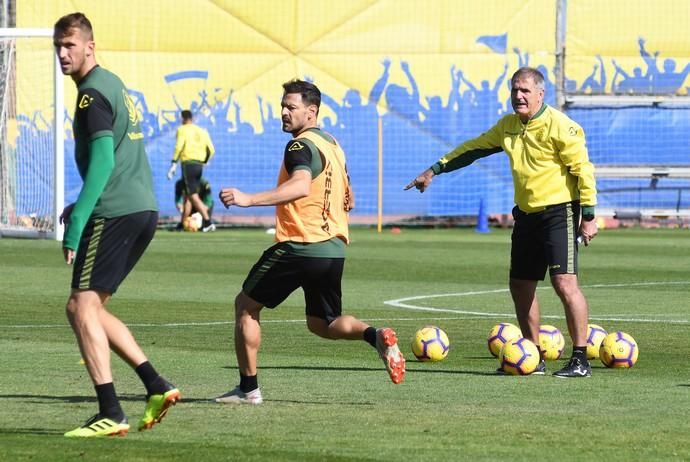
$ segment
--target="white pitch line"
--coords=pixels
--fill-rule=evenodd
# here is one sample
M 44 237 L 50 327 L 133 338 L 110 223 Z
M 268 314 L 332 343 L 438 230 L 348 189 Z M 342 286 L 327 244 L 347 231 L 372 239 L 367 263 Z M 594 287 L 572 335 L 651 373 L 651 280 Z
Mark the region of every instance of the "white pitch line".
M 502 317 L 515 315 L 511 313 L 490 313 L 439 308 L 427 307 L 405 304 L 404 301 L 456 296 L 457 297 L 508 292 L 508 288 L 490 290 L 443 294 L 435 294 L 409 297 L 393 300 L 384 301 L 383 303 L 392 306 L 418 311 L 425 311 L 445 313 L 450 313 L 463 316 L 441 317 L 433 319 L 440 320 L 457 320 L 490 317 Z M 157 323 L 137 323 L 127 324 L 128 327 L 160 328 L 195 327 L 202 327 L 234 325 L 234 321 L 211 321 L 207 322 Z M 684 324 L 690 323 L 688 320 L 670 320 L 616 317 L 596 317 L 590 316 L 591 321 L 611 321 L 653 323 Z M 664 285 L 689 285 L 690 281 L 671 281 L 663 282 L 622 283 L 616 284 L 596 284 L 581 287 L 585 288 L 622 287 Z M 34 324 L 12 325 L 0 325 L 0 329 L 23 329 L 40 328 L 44 329 L 59 328 L 70 328 L 69 324 Z M 362 318 L 363 321 L 393 321 L 397 322 L 410 321 L 418 322 L 420 318 Z M 304 323 L 305 319 L 293 319 L 291 320 L 262 320 L 262 323 Z M 564 319 L 564 316 L 552 315 L 541 315 L 545 319 Z M 547 290 L 551 287 L 538 287 L 539 290 Z
M 406 297 L 382 302 L 387 305 L 417 311 L 423 311 L 460 314 L 487 317 L 501 317 L 513 315 L 515 313 L 494 313 L 470 311 L 460 309 L 442 308 L 437 308 L 420 305 L 405 303 L 411 301 L 445 297 L 460 297 L 508 292 L 509 288 L 497 289 L 444 294 L 435 294 Z M 689 285 L 690 281 L 659 281 L 657 282 L 623 283 L 609 284 L 593 284 L 580 287 L 585 288 L 635 287 L 642 286 L 677 285 Z M 688 320 L 675 320 L 639 318 L 613 317 L 598 317 L 590 316 L 590 320 L 597 321 L 617 321 L 651 323 L 684 324 L 690 323 Z M 541 318 L 560 319 L 564 319 L 564 316 L 548 315 Z M 551 288 L 550 287 L 538 287 L 537 290 L 546 290 Z

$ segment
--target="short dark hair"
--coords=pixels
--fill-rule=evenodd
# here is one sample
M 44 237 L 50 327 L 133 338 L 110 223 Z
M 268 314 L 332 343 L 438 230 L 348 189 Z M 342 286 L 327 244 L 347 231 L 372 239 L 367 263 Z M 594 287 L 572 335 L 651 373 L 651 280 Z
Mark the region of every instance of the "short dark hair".
M 193 118 L 192 112 L 189 110 L 182 110 L 181 113 L 181 117 L 183 121 L 192 120 Z
M 301 94 L 302 100 L 306 105 L 316 105 L 319 109 L 321 101 L 321 93 L 317 86 L 310 82 L 297 79 L 294 79 L 283 84 L 284 94 L 293 94 L 297 93 Z
M 92 25 L 88 18 L 82 12 L 75 12 L 62 17 L 54 24 L 54 36 L 64 36 L 68 34 L 70 29 L 77 28 L 81 30 L 89 40 L 93 40 L 93 30 Z
M 514 84 L 515 81 L 524 78 L 531 78 L 537 88 L 544 89 L 544 76 L 538 69 L 530 67 L 521 67 L 515 72 L 511 78 L 511 84 Z

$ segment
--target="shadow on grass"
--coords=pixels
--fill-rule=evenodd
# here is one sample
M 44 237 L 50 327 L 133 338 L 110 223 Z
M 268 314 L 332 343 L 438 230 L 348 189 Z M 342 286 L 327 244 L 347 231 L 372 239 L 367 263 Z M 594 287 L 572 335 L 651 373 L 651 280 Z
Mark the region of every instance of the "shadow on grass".
M 0 394 L 0 400 L 4 400 L 21 399 L 28 403 L 35 403 L 43 401 L 55 401 L 67 403 L 87 403 L 92 402 L 96 404 L 97 400 L 95 396 L 63 396 L 53 395 L 31 394 Z M 122 401 L 144 401 L 144 395 L 119 395 L 118 398 Z
M 0 435 L 43 435 L 62 436 L 64 432 L 55 430 L 48 430 L 41 428 L 23 428 L 1 429 L 0 427 Z
M 409 373 L 425 373 L 448 374 L 467 375 L 490 376 L 496 376 L 495 371 L 479 371 L 450 369 L 440 369 L 426 362 L 414 360 L 406 360 L 406 371 Z M 259 370 L 294 370 L 317 371 L 339 371 L 362 372 L 379 372 L 383 368 L 349 367 L 328 367 L 306 366 L 260 366 Z M 237 370 L 237 366 L 222 366 L 223 369 Z M 414 367 L 419 366 L 420 368 Z
M 73 403 L 97 403 L 96 396 L 57 396 L 34 394 L 0 394 L 0 402 L 3 400 L 21 400 L 25 403 L 39 403 L 48 401 L 52 402 Z M 122 394 L 118 396 L 118 400 L 128 402 L 138 402 L 143 404 L 145 401 L 145 395 Z M 213 402 L 213 397 L 203 398 L 190 398 L 183 395 L 180 403 L 202 403 Z

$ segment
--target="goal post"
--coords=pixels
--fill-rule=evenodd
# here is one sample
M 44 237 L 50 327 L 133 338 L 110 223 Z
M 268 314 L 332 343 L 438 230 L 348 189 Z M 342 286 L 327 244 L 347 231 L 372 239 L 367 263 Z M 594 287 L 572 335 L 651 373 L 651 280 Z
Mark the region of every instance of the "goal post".
M 64 205 L 64 124 L 65 118 L 63 77 L 52 44 L 53 29 L 11 28 L 0 28 L 0 131 L 0 237 L 44 238 L 62 240 L 64 228 L 58 221 Z

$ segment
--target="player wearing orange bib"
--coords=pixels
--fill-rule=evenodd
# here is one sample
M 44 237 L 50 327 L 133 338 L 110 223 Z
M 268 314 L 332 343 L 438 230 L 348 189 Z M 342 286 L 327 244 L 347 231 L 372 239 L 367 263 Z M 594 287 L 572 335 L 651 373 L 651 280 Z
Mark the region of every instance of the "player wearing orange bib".
M 283 84 L 282 113 L 282 129 L 294 136 L 287 144 L 276 188 L 256 193 L 247 193 L 231 187 L 221 189 L 219 196 L 225 207 L 276 206 L 276 244 L 266 250 L 250 271 L 235 301 L 235 348 L 240 374 L 240 385 L 215 399 L 220 403 L 261 404 L 262 397 L 257 378 L 257 355 L 261 340 L 260 313 L 264 307 L 275 308 L 300 286 L 304 291 L 307 326 L 312 333 L 327 339 L 365 340 L 376 348 L 393 382 L 401 383 L 405 373 L 405 361 L 398 347 L 395 332 L 389 328 L 377 329 L 351 316 L 342 314 L 341 282 L 348 236 L 348 212 L 354 204 L 346 169 L 345 154 L 334 138 L 317 127 L 317 119 L 321 98 L 320 89 L 308 82 L 296 80 Z

